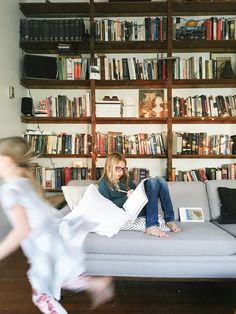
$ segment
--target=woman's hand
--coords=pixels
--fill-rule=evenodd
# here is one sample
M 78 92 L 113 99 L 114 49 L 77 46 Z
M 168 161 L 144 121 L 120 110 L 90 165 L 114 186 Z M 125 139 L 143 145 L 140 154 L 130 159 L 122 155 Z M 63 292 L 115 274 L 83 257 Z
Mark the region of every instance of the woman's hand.
M 127 197 L 131 197 L 130 196 L 133 192 L 135 190 L 132 189 L 127 192 Z

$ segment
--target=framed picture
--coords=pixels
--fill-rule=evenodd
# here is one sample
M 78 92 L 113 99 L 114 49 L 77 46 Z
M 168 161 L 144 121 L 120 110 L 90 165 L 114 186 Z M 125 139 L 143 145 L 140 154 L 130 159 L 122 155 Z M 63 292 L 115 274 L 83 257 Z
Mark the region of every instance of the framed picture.
M 210 58 L 217 61 L 217 78 L 219 79 L 221 78 L 220 74 L 223 67 L 225 65 L 226 61 L 230 61 L 232 68 L 233 72 L 236 73 L 236 58 L 235 54 L 228 53 L 212 53 Z
M 204 217 L 202 208 L 198 207 L 181 207 L 179 208 L 180 220 L 182 222 L 204 222 Z
M 164 101 L 164 90 L 156 89 L 145 89 L 143 90 L 139 90 L 139 117 L 145 117 L 149 118 L 158 117 L 166 117 L 168 112 L 167 111 L 167 105 Z

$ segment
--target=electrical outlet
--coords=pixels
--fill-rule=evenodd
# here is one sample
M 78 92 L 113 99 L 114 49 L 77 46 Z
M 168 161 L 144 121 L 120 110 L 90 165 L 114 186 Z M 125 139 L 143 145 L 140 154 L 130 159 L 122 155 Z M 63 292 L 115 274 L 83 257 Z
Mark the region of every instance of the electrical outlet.
M 14 98 L 15 94 L 14 93 L 14 86 L 9 86 L 9 98 Z

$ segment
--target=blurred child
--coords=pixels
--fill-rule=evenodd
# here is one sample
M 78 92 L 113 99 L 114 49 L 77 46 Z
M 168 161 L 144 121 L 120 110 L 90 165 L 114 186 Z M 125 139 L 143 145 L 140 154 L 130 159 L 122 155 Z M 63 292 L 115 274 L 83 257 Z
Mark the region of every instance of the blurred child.
M 148 200 L 148 202 L 138 216 L 146 216 L 146 232 L 147 234 L 163 238 L 169 237 L 166 233 L 158 228 L 158 198 L 160 198 L 166 224 L 172 232 L 180 232 L 181 230 L 174 221 L 174 212 L 168 188 L 166 181 L 160 177 L 153 178 L 148 178 L 144 183 L 145 190 Z M 136 187 L 133 181 L 127 176 L 127 163 L 125 157 L 121 154 L 115 152 L 108 156 L 105 163 L 104 173 L 99 182 L 99 192 L 105 197 L 109 199 L 119 207 L 122 207 L 127 199 Z
M 32 298 L 34 303 L 42 313 L 49 314 L 67 314 L 66 310 L 62 307 L 58 301 L 61 295 L 61 288 L 77 292 L 83 290 L 87 290 L 91 297 L 94 307 L 111 299 L 113 295 L 112 277 L 92 278 L 85 275 L 84 257 L 83 248 L 83 241 L 92 227 L 92 226 L 81 218 L 74 219 L 73 221 L 61 220 L 57 215 L 57 210 L 50 206 L 36 193 L 40 190 L 29 169 L 29 162 L 32 155 L 30 148 L 23 138 L 19 137 L 10 137 L 0 140 L 0 176 L 4 182 L 0 187 L 0 197 L 3 208 L 13 228 L 0 244 L 0 261 L 21 246 L 22 249 L 30 264 L 30 268 L 28 272 L 28 277 L 32 287 L 33 294 Z

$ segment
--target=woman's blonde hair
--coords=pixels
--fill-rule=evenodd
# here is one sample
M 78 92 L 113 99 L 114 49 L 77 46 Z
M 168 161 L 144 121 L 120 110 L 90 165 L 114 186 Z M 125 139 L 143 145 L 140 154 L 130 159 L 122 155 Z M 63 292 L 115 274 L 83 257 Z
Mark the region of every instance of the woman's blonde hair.
M 115 152 L 110 154 L 109 154 L 106 160 L 105 164 L 104 171 L 103 175 L 101 179 L 104 178 L 106 179 L 110 187 L 110 188 L 114 188 L 114 187 L 118 189 L 119 187 L 114 177 L 115 168 L 120 161 L 124 162 L 126 167 L 127 163 L 127 162 L 124 156 L 121 154 L 117 152 Z M 122 179 L 124 180 L 124 184 L 128 187 L 128 176 L 126 172 L 123 172 L 123 174 Z
M 32 159 L 33 155 L 33 151 L 29 144 L 21 137 L 16 137 L 9 137 L 1 139 L 0 140 L 0 155 L 7 156 L 11 157 L 11 158 L 15 163 L 18 167 L 19 166 L 21 170 L 20 175 L 31 180 L 34 186 L 36 191 L 38 192 L 40 196 L 44 197 L 43 189 L 42 188 L 37 182 L 35 179 L 33 174 L 30 168 L 30 163 Z

